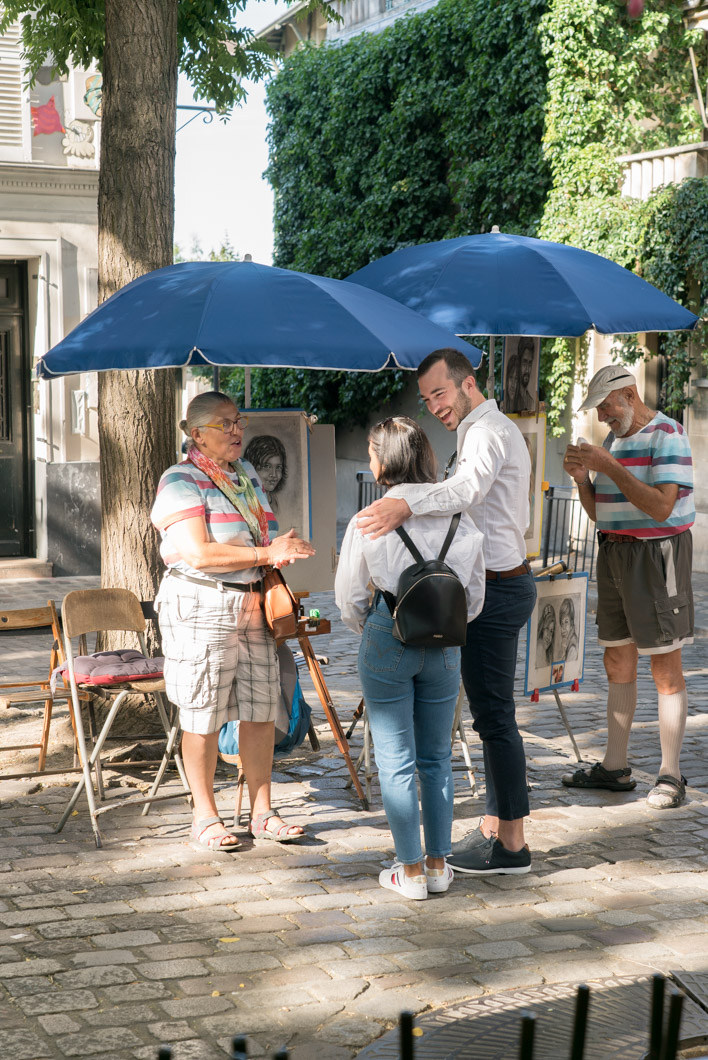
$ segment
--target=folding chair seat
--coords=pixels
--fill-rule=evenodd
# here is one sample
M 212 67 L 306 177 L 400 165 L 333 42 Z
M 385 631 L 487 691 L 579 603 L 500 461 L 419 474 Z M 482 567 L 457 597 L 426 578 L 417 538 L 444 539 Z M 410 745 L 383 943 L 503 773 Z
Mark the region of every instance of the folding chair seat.
M 173 798 L 175 793 L 157 797 L 157 792 L 172 757 L 183 785 L 183 795 L 190 797 L 189 787 L 177 743 L 179 729 L 177 712 L 166 700 L 164 678 L 158 676 L 106 685 L 80 681 L 76 676 L 72 640 L 78 637 L 78 655 L 87 655 L 86 634 L 113 631 L 136 634 L 141 654 L 147 656 L 144 636 L 145 619 L 141 603 L 133 593 L 125 589 L 74 590 L 65 597 L 62 607 L 63 638 L 66 669 L 76 722 L 76 731 L 84 774 L 78 783 L 55 831 L 60 832 L 70 815 L 81 793 L 85 789 L 93 831 L 97 847 L 102 845 L 97 815 L 126 804 L 143 804 L 143 814 L 148 812 L 152 803 L 158 799 Z M 97 807 L 96 796 L 101 800 L 100 755 L 118 713 L 127 696 L 136 694 L 152 696 L 167 742 L 156 776 L 147 796 L 121 798 Z M 79 699 L 82 693 L 92 698 L 110 702 L 110 708 L 89 754 L 87 750 Z
M 16 779 L 22 777 L 35 776 L 45 772 L 51 723 L 54 703 L 67 703 L 75 738 L 76 728 L 70 690 L 64 687 L 52 692 L 50 688 L 50 680 L 53 669 L 64 661 L 60 623 L 54 603 L 51 599 L 45 607 L 6 611 L 0 611 L 0 637 L 17 637 L 28 635 L 49 634 L 53 640 L 47 642 L 49 658 L 47 670 L 42 674 L 31 674 L 23 680 L 0 682 L 0 709 L 21 708 L 40 703 L 44 704 L 42 729 L 39 742 L 13 744 L 3 743 L 2 751 L 35 749 L 39 751 L 37 769 L 0 775 L 0 779 Z M 70 770 L 54 770 L 50 772 L 65 772 Z

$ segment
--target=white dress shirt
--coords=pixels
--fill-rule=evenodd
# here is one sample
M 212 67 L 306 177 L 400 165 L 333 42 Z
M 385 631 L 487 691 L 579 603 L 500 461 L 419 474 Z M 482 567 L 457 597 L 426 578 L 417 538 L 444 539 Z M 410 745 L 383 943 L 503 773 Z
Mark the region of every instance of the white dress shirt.
M 368 612 L 371 593 L 369 585 L 395 594 L 401 572 L 416 562 L 396 532 L 390 532 L 375 540 L 364 536 L 357 527 L 357 516 L 353 517 L 348 526 L 341 548 L 335 582 L 335 598 L 343 621 L 350 629 L 361 632 Z M 465 589 L 469 622 L 478 615 L 484 603 L 485 576 L 481 534 L 469 515 L 464 513 L 444 561 L 458 574 Z M 422 515 L 413 516 L 406 521 L 405 528 L 424 559 L 437 558 L 448 531 L 452 513 L 434 512 Z M 392 487 L 386 495 L 404 499 L 409 502 L 409 492 L 420 487 L 406 484 Z
M 445 482 L 410 486 L 405 498 L 414 516 L 434 512 L 453 513 L 460 510 L 468 511 L 484 538 L 484 558 L 486 569 L 493 571 L 508 571 L 520 565 L 526 554 L 524 535 L 529 523 L 529 503 L 530 459 L 524 438 L 516 424 L 500 411 L 494 400 L 485 400 L 461 421 L 457 429 L 457 468 L 455 474 Z

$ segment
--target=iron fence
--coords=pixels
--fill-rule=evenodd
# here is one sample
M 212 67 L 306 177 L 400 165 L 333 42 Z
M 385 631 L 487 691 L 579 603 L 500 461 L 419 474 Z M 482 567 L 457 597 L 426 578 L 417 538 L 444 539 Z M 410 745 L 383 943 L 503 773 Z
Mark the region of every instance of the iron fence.
M 378 484 L 370 471 L 361 471 L 356 474 L 358 496 L 357 503 L 357 512 L 366 507 L 375 500 L 383 497 L 386 491 L 386 487 Z
M 593 576 L 597 545 L 594 525 L 585 512 L 574 488 L 566 486 L 551 485 L 545 495 L 544 505 L 541 559 L 543 568 L 558 561 L 564 561 L 569 571 L 587 571 L 591 579 Z

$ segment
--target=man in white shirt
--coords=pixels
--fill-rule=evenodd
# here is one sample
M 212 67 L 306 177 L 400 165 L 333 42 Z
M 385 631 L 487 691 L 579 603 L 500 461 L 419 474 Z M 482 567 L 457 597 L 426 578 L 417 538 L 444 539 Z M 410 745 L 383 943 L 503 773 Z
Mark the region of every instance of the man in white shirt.
M 462 677 L 476 729 L 482 740 L 485 765 L 486 812 L 479 828 L 455 845 L 449 863 L 455 870 L 472 874 L 518 874 L 530 870 L 530 854 L 524 840 L 523 819 L 529 812 L 524 747 L 516 722 L 513 690 L 519 632 L 533 611 L 536 597 L 535 585 L 526 560 L 524 536 L 529 520 L 528 489 L 531 466 L 526 445 L 518 427 L 499 411 L 494 400 L 486 400 L 477 386 L 473 368 L 467 358 L 451 348 L 432 352 L 417 369 L 419 388 L 426 407 L 450 431 L 457 431 L 458 461 L 455 475 L 444 482 L 410 487 L 405 500 L 385 496 L 360 513 L 359 525 L 362 532 L 375 538 L 398 527 L 413 513 L 468 511 L 483 536 L 486 573 L 485 603 L 480 615 L 468 625 L 467 643 L 462 649 Z

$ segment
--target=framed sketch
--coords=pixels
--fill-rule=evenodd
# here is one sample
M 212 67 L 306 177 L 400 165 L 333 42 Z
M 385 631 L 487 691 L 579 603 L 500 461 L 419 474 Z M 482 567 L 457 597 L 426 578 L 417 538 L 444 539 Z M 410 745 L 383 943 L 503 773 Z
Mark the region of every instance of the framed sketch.
M 586 632 L 587 599 L 589 578 L 586 571 L 536 579 L 537 601 L 527 626 L 527 644 L 525 682 L 525 694 L 532 694 L 535 690 L 546 691 L 572 684 L 583 679 Z
M 535 413 L 537 408 L 539 392 L 540 338 L 531 336 L 506 336 L 504 342 L 502 398 L 502 411 L 506 413 Z
M 519 428 L 527 445 L 531 463 L 531 472 L 529 486 L 529 525 L 525 534 L 527 557 L 531 558 L 539 555 L 541 548 L 542 517 L 543 511 L 543 485 L 545 462 L 546 417 L 543 413 L 540 417 L 513 415 L 509 416 Z
M 248 424 L 243 437 L 242 459 L 251 463 L 258 474 L 271 507 L 278 521 L 280 532 L 294 528 L 298 536 L 310 539 L 312 534 L 310 451 L 309 422 L 303 410 L 286 409 L 274 410 L 245 409 L 244 413 L 248 416 Z

